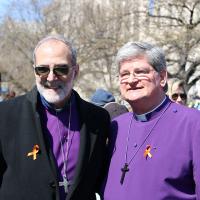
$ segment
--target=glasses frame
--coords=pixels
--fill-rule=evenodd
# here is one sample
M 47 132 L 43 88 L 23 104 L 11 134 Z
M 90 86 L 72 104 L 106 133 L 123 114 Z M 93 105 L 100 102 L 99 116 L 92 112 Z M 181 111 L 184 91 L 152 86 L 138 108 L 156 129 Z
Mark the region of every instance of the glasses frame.
M 184 93 L 173 93 L 171 96 L 171 97 L 175 102 L 178 98 L 179 96 L 182 100 L 186 100 L 187 99 L 187 95 Z
M 43 77 L 48 76 L 51 71 L 53 71 L 53 75 L 54 74 L 59 77 L 62 76 L 67 76 L 70 72 L 72 68 L 72 66 L 70 66 L 67 64 L 55 64 L 57 65 L 53 65 L 55 66 L 51 69 L 49 65 L 40 65 L 34 66 L 34 70 L 37 75 L 41 77 Z M 45 71 L 43 72 L 38 70 L 40 70 L 42 69 Z
M 159 73 L 157 71 L 153 69 L 147 69 L 149 70 L 144 69 L 146 70 L 140 70 L 137 72 L 131 72 L 127 71 L 120 73 L 119 73 L 118 77 L 120 81 L 120 83 L 124 83 L 128 82 L 131 76 L 132 76 L 132 78 L 140 80 L 148 80 L 150 75 L 152 74 L 149 72 L 155 72 Z M 121 75 L 125 74 L 127 73 L 127 77 L 124 77 Z

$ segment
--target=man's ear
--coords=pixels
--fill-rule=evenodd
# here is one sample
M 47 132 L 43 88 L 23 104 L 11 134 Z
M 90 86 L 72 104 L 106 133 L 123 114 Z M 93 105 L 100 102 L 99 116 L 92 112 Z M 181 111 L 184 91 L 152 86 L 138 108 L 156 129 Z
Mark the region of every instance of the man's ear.
M 167 83 L 167 71 L 166 70 L 162 70 L 160 73 L 160 79 L 161 77 L 160 82 L 161 87 L 163 87 L 164 89 L 164 87 Z
M 36 75 L 34 68 L 35 68 L 35 64 L 32 65 L 33 73 Z

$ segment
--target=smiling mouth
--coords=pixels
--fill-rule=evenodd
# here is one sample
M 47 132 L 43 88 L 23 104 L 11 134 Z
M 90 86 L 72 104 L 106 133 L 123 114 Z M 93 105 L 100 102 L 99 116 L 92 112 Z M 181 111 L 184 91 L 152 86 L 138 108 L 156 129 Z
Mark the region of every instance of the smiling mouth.
M 44 87 L 47 89 L 54 90 L 62 89 L 61 88 L 61 86 L 49 86 L 45 85 Z
M 43 86 L 44 87 L 47 89 L 57 90 L 58 89 L 62 89 L 62 85 L 58 84 L 50 84 L 47 82 L 48 83 L 44 83 Z
M 132 91 L 137 90 L 143 89 L 142 88 L 142 87 L 139 87 L 135 88 L 129 88 L 128 91 L 130 90 L 134 90 Z

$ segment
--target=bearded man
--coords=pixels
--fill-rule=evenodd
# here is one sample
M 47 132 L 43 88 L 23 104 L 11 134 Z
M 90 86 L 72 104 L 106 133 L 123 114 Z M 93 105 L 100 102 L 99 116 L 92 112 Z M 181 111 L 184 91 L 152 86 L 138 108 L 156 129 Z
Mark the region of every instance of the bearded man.
M 74 82 L 77 77 L 79 70 L 79 66 L 76 60 L 76 51 L 69 41 L 61 36 L 50 36 L 42 39 L 37 45 L 34 51 L 33 57 L 34 65 L 33 67 L 36 81 L 36 87 L 26 94 L 4 102 L 0 104 L 0 199 L 9 200 L 81 200 L 90 200 L 95 199 L 96 186 L 98 185 L 101 178 L 106 154 L 106 142 L 110 124 L 109 114 L 103 109 L 83 100 L 73 88 Z

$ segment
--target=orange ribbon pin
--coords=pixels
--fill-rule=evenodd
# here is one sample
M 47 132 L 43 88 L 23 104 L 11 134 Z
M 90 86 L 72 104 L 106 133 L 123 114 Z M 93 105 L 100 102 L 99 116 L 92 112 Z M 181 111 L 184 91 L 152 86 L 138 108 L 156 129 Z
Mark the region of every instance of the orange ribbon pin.
M 149 145 L 148 144 L 144 152 L 144 156 L 147 160 L 147 157 L 152 158 L 152 154 L 150 153 L 151 149 L 151 146 Z
M 38 145 L 34 145 L 33 150 L 32 148 L 32 152 L 30 152 L 26 155 L 29 156 L 33 156 L 33 160 L 36 160 L 37 156 L 37 154 L 39 151 L 39 146 Z

